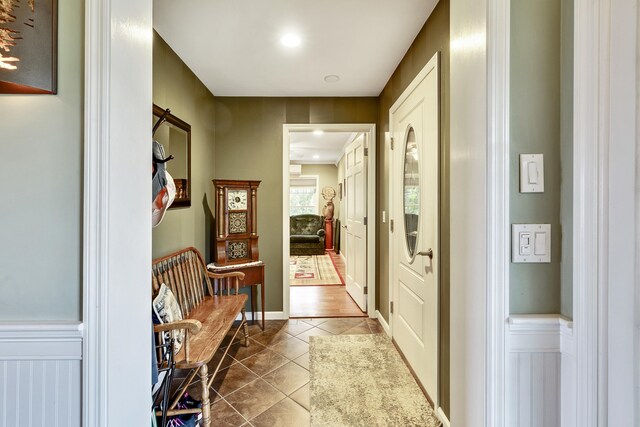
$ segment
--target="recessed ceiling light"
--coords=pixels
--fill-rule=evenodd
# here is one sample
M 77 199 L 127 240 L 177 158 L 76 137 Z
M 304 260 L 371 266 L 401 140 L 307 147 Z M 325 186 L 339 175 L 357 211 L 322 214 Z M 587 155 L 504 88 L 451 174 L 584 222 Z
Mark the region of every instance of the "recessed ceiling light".
M 318 155 L 313 155 L 313 159 L 317 160 L 318 159 L 321 157 Z
M 301 40 L 299 36 L 295 34 L 291 33 L 287 33 L 289 34 L 285 34 L 281 39 L 281 42 L 284 46 L 289 47 L 296 47 L 300 45 L 301 44 Z
M 313 134 L 317 136 L 323 135 L 324 131 L 322 130 L 315 130 L 314 129 Z
M 328 83 L 335 83 L 339 81 L 340 79 L 341 78 L 337 75 L 328 75 L 324 77 L 324 81 Z

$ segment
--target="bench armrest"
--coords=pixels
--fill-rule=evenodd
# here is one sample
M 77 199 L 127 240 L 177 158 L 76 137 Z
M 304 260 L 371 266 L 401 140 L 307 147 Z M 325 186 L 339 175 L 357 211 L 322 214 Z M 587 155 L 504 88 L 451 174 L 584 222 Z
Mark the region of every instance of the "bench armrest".
M 202 326 L 201 322 L 197 320 L 193 319 L 182 319 L 184 320 L 174 322 L 159 324 L 154 324 L 154 332 L 161 332 L 182 329 L 184 329 L 194 334 L 196 334 L 201 330 Z
M 215 273 L 208 271 L 207 272 L 207 273 L 210 278 L 217 279 L 233 278 L 236 277 L 240 280 L 244 280 L 245 276 L 245 274 L 241 272 L 218 273 Z

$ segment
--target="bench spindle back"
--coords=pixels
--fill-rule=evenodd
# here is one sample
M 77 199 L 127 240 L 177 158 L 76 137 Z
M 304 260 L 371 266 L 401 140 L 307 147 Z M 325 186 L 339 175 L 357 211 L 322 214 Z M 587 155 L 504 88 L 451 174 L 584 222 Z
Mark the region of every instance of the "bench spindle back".
M 206 266 L 199 252 L 195 248 L 190 247 L 161 258 L 155 259 L 152 265 L 152 274 L 153 294 L 156 295 L 163 283 L 171 289 L 175 296 L 185 317 L 189 315 L 193 309 L 197 307 L 203 300 L 206 292 L 210 295 L 213 295 L 212 285 L 206 272 Z

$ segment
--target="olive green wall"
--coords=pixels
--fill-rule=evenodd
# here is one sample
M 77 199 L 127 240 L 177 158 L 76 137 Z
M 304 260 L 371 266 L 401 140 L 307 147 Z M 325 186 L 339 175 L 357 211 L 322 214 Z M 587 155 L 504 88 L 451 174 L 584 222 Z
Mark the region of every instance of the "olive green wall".
M 560 31 L 561 3 L 557 0 L 512 0 L 511 5 L 510 112 L 511 176 L 510 181 L 511 223 L 551 223 L 552 234 L 551 251 L 551 264 L 510 264 L 510 313 L 515 314 L 560 313 L 561 265 L 561 251 L 562 229 L 560 225 L 561 181 L 560 97 L 561 89 L 561 54 Z M 544 170 L 545 192 L 520 194 L 519 189 L 519 154 L 544 153 Z
M 216 179 L 253 179 L 262 181 L 258 191 L 258 228 L 260 256 L 266 263 L 266 311 L 283 311 L 282 296 L 283 292 L 282 225 L 284 216 L 282 187 L 283 151 L 283 124 L 377 123 L 378 114 L 378 98 L 265 98 L 243 97 L 216 97 L 215 118 L 215 139 L 216 143 L 215 160 Z
M 560 113 L 561 127 L 561 205 L 560 209 L 562 233 L 561 286 L 561 314 L 572 319 L 573 313 L 573 277 L 572 270 L 573 248 L 573 148 L 573 47 L 574 38 L 573 33 L 574 29 L 573 22 L 574 0 L 562 0 L 561 23 L 561 109 Z
M 82 288 L 83 135 L 84 27 L 84 2 L 80 0 L 58 2 L 58 95 L 0 95 L 0 155 L 3 160 L 0 170 L 0 180 L 3 184 L 0 215 L 0 321 L 42 320 L 80 320 L 82 316 L 81 302 Z
M 215 174 L 214 152 L 215 140 L 214 126 L 215 110 L 214 97 L 202 83 L 157 33 L 154 32 L 153 55 L 153 102 L 163 108 L 170 108 L 173 114 L 191 125 L 191 207 L 169 209 L 160 225 L 153 229 L 153 257 L 159 257 L 188 246 L 194 246 L 201 251 L 206 261 L 212 261 L 213 254 L 212 250 L 213 216 L 214 205 L 212 180 Z
M 449 44 L 449 0 L 441 0 L 423 27 L 382 92 L 380 98 L 377 160 L 378 158 L 378 187 L 377 260 L 377 306 L 387 322 L 389 318 L 389 223 L 382 224 L 381 211 L 390 212 L 389 199 L 389 166 L 390 156 L 388 136 L 389 128 L 389 109 L 432 57 L 435 53 L 440 52 L 440 83 L 441 109 L 440 127 L 441 135 L 440 160 L 440 251 L 441 255 L 440 276 L 441 280 L 440 295 L 440 378 L 439 392 L 441 406 L 447 415 L 449 411 L 449 342 L 450 319 L 449 266 L 449 149 L 450 144 L 449 117 L 450 93 Z
M 319 177 L 318 202 L 320 210 L 319 214 L 323 215 L 323 209 L 326 203 L 321 193 L 323 188 L 326 186 L 332 187 L 336 192 L 336 197 L 334 200 L 334 217 L 338 218 L 340 213 L 339 198 L 337 195 L 338 185 L 338 167 L 332 164 L 306 164 L 302 166 L 302 175 L 316 175 Z

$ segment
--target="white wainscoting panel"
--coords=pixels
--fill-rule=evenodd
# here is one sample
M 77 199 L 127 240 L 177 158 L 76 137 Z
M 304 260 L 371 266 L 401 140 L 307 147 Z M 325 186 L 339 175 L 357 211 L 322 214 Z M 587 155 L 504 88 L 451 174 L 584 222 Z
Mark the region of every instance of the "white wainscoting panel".
M 0 323 L 0 427 L 79 427 L 81 423 L 81 407 L 82 329 L 81 324 L 77 322 L 65 323 L 19 323 Z
M 509 317 L 509 348 L 507 396 L 507 420 L 506 425 L 514 427 L 559 427 L 571 424 L 565 424 L 570 418 L 566 412 L 571 410 L 571 405 L 576 395 L 571 393 L 571 382 L 570 349 L 570 342 L 566 337 L 572 336 L 572 324 L 558 315 L 519 315 Z

